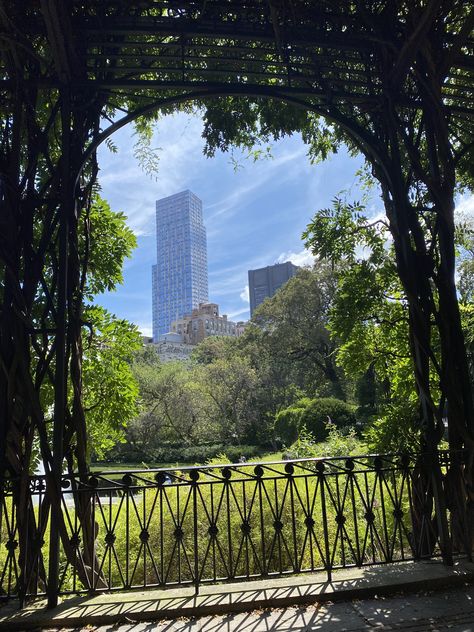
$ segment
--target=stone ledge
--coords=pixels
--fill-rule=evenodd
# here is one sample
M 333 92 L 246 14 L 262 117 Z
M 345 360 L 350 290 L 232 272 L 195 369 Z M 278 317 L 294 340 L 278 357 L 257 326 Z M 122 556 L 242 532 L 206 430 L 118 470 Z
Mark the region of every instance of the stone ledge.
M 381 566 L 347 569 L 336 571 L 330 583 L 324 573 L 295 575 L 251 582 L 202 586 L 198 595 L 190 588 L 105 593 L 93 596 L 72 597 L 64 600 L 56 609 L 45 610 L 45 600 L 36 600 L 20 611 L 16 602 L 11 602 L 0 608 L 0 630 L 9 632 L 43 628 L 70 628 L 87 624 L 100 625 L 234 613 L 263 608 L 278 608 L 329 601 L 361 599 L 377 595 L 389 595 L 420 590 L 433 590 L 450 587 L 474 580 L 474 563 L 458 560 L 454 567 L 447 567 L 437 561 L 399 563 Z

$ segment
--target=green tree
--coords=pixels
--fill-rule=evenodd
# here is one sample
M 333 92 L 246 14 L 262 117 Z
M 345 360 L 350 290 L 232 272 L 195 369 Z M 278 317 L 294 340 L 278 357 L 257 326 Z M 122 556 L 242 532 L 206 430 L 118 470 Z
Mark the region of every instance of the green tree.
M 291 369 L 291 362 L 280 350 L 273 340 L 269 341 L 264 330 L 255 324 L 251 322 L 246 329 L 244 334 L 238 341 L 238 351 L 242 357 L 247 359 L 255 371 L 258 378 L 253 406 L 258 413 L 260 434 L 265 438 L 265 444 L 273 439 L 274 420 L 280 409 L 284 409 L 303 395 L 301 388 L 296 384 Z
M 332 335 L 341 342 L 336 357 L 344 371 L 359 379 L 359 386 L 370 374 L 376 400 L 371 414 L 375 428 L 370 431 L 371 447 L 382 450 L 403 448 L 419 446 L 421 439 L 420 434 L 423 429 L 411 351 L 408 304 L 396 271 L 388 227 L 384 219 L 367 220 L 363 204 L 351 204 L 338 197 L 331 207 L 317 212 L 304 235 L 307 246 L 317 255 L 338 266 L 338 287 L 330 312 L 329 325 Z M 434 363 L 438 362 L 439 348 L 433 339 Z M 432 396 L 439 397 L 433 372 Z M 440 423 L 437 428 L 439 442 L 445 428 Z M 404 433 L 400 432 L 400 425 L 397 421 L 397 410 L 403 422 Z
M 474 301 L 474 219 L 461 222 L 457 233 L 459 245 L 458 264 L 458 285 L 461 303 L 464 305 L 472 304 Z
M 236 339 L 224 336 L 209 336 L 200 342 L 193 351 L 191 357 L 192 361 L 198 364 L 202 364 L 206 365 L 211 363 L 218 359 L 227 359 L 232 357 L 236 351 L 237 341 Z
M 474 221 L 472 218 L 467 220 L 461 221 L 458 232 L 459 244 L 458 286 L 459 288 L 461 313 L 462 321 L 465 334 L 470 373 L 472 386 L 474 392 Z
M 251 329 L 243 338 L 243 344 L 253 337 L 259 337 L 258 345 L 277 368 L 275 372 L 281 372 L 304 393 L 311 395 L 332 395 L 343 399 L 347 397 L 347 385 L 341 372 L 335 364 L 335 354 L 338 342 L 331 338 L 328 326 L 329 310 L 336 291 L 336 276 L 331 266 L 322 262 L 317 262 L 312 270 L 303 268 L 272 297 L 266 300 L 255 311 L 252 321 L 260 330 L 260 335 Z
M 130 257 L 137 245 L 136 237 L 133 232 L 126 224 L 127 217 L 120 211 L 113 211 L 107 201 L 95 194 L 92 199 L 91 206 L 82 219 L 84 229 L 80 234 L 80 240 L 79 244 L 81 257 L 86 264 L 85 275 L 84 299 L 92 301 L 98 295 L 107 291 L 114 291 L 123 281 L 123 265 L 125 260 Z
M 209 364 L 200 368 L 197 373 L 199 392 L 205 396 L 205 413 L 214 427 L 219 428 L 220 438 L 223 443 L 233 444 L 258 441 L 262 434 L 259 425 L 259 419 L 255 404 L 256 400 L 255 394 L 258 387 L 258 377 L 247 358 L 237 356 L 227 359 L 220 358 Z
M 83 365 L 83 386 L 84 408 L 90 447 L 93 457 L 100 459 L 117 443 L 124 441 L 126 424 L 138 413 L 138 385 L 133 375 L 131 365 L 133 352 L 141 346 L 141 337 L 137 327 L 124 320 L 118 319 L 101 307 L 91 306 L 84 311 L 91 333 L 85 346 Z
M 140 444 L 145 453 L 151 453 L 163 443 L 179 443 L 185 446 L 203 442 L 209 437 L 203 436 L 201 408 L 199 400 L 195 387 L 195 373 L 188 367 L 180 362 L 158 363 L 151 364 L 136 361 L 133 368 L 134 374 L 139 383 L 142 412 L 130 427 L 129 440 L 136 445 Z

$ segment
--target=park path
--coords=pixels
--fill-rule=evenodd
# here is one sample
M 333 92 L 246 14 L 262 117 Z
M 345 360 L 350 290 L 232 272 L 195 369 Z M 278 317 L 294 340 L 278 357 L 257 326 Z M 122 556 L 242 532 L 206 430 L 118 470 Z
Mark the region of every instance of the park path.
M 133 623 L 124 625 L 88 626 L 81 628 L 75 628 L 74 632 L 317 632 L 365 632 L 369 631 L 438 632 L 474 632 L 474 586 L 467 584 L 445 591 L 428 592 L 422 591 L 415 594 L 384 598 L 373 598 L 348 602 L 328 602 L 318 605 L 259 610 L 255 611 L 217 616 L 208 616 L 170 621 Z

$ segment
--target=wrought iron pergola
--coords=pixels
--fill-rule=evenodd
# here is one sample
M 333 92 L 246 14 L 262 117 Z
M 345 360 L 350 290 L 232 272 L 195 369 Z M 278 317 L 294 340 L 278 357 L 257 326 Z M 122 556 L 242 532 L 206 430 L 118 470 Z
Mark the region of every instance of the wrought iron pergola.
M 456 166 L 471 156 L 474 145 L 474 11 L 469 0 L 432 0 L 402 3 L 391 0 L 322 1 L 318 0 L 67 0 L 0 0 L 0 105 L 4 119 L 0 164 L 0 256 L 4 273 L 0 353 L 3 368 L 0 396 L 3 431 L 0 436 L 0 476 L 18 476 L 23 481 L 12 501 L 27 514 L 18 527 L 20 547 L 25 557 L 33 528 L 37 542 L 45 533 L 47 517 L 41 525 L 32 513 L 27 481 L 33 438 L 38 438 L 49 488 L 52 522 L 48 580 L 50 605 L 57 600 L 59 537 L 72 560 L 59 501 L 62 462 L 87 477 L 85 416 L 81 406 L 81 292 L 84 266 L 78 252 L 79 220 L 88 203 L 97 172 L 94 153 L 98 145 L 120 127 L 142 115 L 187 101 L 233 96 L 252 99 L 271 98 L 314 112 L 336 125 L 366 157 L 382 185 L 385 205 L 395 240 L 398 269 L 410 304 L 416 377 L 426 422 L 426 435 L 436 445 L 437 415 L 429 396 L 430 357 L 426 347 L 426 332 L 433 314 L 431 286 L 434 278 L 445 311 L 439 325 L 444 353 L 439 377 L 449 396 L 454 448 L 472 445 L 474 418 L 461 338 L 448 332 L 461 332 L 454 282 L 453 206 Z M 410 270 L 423 270 L 431 247 L 421 236 L 409 193 L 416 187 L 426 190 L 427 205 L 436 218 L 435 235 L 441 256 L 436 278 L 428 271 L 414 278 Z M 44 381 L 51 378 L 54 385 L 53 439 L 51 444 L 40 394 Z M 447 532 L 440 480 L 432 489 L 439 511 L 441 532 Z M 84 522 L 85 541 L 91 534 L 90 519 L 78 496 L 78 514 Z M 28 593 L 26 574 L 20 592 Z M 32 316 L 41 304 L 41 315 Z
M 40 75 L 29 78 L 36 88 L 47 90 L 69 88 L 72 92 L 83 91 L 114 102 L 114 97 L 128 97 L 156 108 L 161 99 L 172 94 L 181 99 L 231 94 L 277 98 L 310 108 L 343 125 L 351 125 L 338 113 L 338 106 L 348 104 L 362 113 L 385 108 L 388 102 L 407 111 L 417 112 L 424 108 L 418 86 L 412 75 L 413 65 L 423 48 L 429 46 L 446 118 L 454 130 L 461 127 L 472 132 L 474 65 L 473 17 L 468 2 L 445 3 L 434 1 L 405 7 L 405 17 L 399 16 L 394 3 L 323 2 L 295 0 L 256 0 L 243 2 L 203 0 L 186 2 L 149 0 L 138 3 L 86 1 L 63 3 L 46 0 L 28 3 L 31 8 L 21 25 L 25 46 L 39 40 L 49 53 Z M 17 32 L 6 25 L 4 37 L 7 45 L 20 45 Z M 445 31 L 440 31 L 438 42 L 433 37 L 442 17 L 446 17 Z M 6 76 L 3 81 L 5 89 L 11 86 L 14 78 Z

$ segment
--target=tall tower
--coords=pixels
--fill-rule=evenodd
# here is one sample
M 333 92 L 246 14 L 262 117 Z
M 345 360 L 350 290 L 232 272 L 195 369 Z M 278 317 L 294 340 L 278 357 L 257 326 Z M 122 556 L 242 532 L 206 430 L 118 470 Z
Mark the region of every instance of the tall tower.
M 152 268 L 153 338 L 156 342 L 159 336 L 170 331 L 171 322 L 182 317 L 203 302 L 208 302 L 207 240 L 205 227 L 203 223 L 202 201 L 190 191 L 187 190 L 159 200 L 156 205 L 157 262 Z
M 256 308 L 268 297 L 272 297 L 280 287 L 296 274 L 299 268 L 289 261 L 276 264 L 267 267 L 248 271 L 249 287 L 250 309 L 251 317 Z

